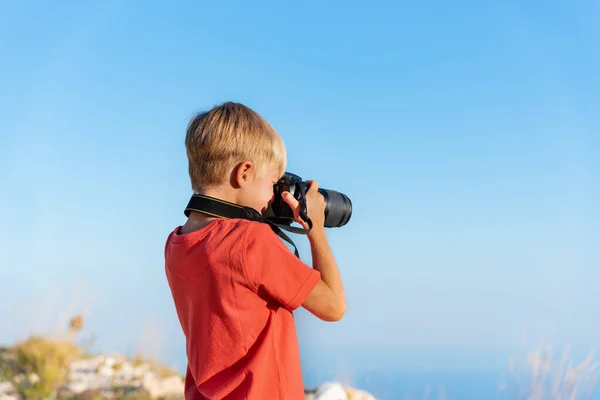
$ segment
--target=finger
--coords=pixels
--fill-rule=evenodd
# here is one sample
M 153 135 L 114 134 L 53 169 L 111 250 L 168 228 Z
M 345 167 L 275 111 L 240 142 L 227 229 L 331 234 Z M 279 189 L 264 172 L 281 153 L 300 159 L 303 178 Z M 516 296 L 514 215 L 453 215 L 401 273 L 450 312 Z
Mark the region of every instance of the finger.
M 308 192 L 312 192 L 317 191 L 319 187 L 318 182 L 317 182 L 313 180 L 307 180 L 306 182 L 309 186 Z
M 285 202 L 293 209 L 291 210 L 296 210 L 298 206 L 299 203 L 297 199 L 295 199 L 291 193 L 287 191 L 286 191 L 282 193 L 282 197 Z
M 290 192 L 285 191 L 281 195 L 284 201 L 290 206 L 293 211 L 294 216 L 294 220 L 301 225 L 304 229 L 308 229 L 310 227 L 309 226 L 306 221 L 305 221 L 300 217 L 299 212 L 299 201 L 293 197 Z

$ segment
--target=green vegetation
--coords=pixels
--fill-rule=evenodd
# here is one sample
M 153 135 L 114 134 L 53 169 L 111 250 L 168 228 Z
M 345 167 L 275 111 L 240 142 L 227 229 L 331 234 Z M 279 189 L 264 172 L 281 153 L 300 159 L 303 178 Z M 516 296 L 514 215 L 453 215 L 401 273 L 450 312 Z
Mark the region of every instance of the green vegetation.
M 23 342 L 18 343 L 11 348 L 5 349 L 3 356 L 3 361 L 0 367 L 3 371 L 2 375 L 15 386 L 17 392 L 22 398 L 34 400 L 41 400 L 49 398 L 55 392 L 57 388 L 66 383 L 69 371 L 68 366 L 71 361 L 83 356 L 81 350 L 69 343 L 52 340 L 40 337 L 32 337 Z
M 94 356 L 88 351 L 73 343 L 74 334 L 83 328 L 83 317 L 77 316 L 71 320 L 67 334 L 62 338 L 54 338 L 34 336 L 9 347 L 0 347 L 0 381 L 7 381 L 12 383 L 16 393 L 21 399 L 34 400 L 97 400 L 109 398 L 116 400 L 156 400 L 140 383 L 126 382 L 121 385 L 113 384 L 109 391 L 94 389 L 88 389 L 76 395 L 66 387 L 71 372 L 70 367 L 72 361 L 90 359 Z M 162 366 L 155 362 L 145 361 L 141 356 L 137 356 L 128 363 L 135 368 L 146 364 L 159 379 L 167 377 L 181 375 L 172 369 Z M 124 362 L 118 362 L 110 366 L 115 373 L 123 369 Z M 102 369 L 100 365 L 96 372 Z

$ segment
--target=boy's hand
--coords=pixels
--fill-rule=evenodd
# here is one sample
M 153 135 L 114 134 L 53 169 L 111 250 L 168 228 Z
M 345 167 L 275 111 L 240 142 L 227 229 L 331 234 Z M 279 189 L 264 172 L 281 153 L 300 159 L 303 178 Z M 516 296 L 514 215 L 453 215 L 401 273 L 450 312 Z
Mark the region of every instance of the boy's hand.
M 306 201 L 307 215 L 311 220 L 313 225 L 313 229 L 324 229 L 324 221 L 325 203 L 323 195 L 318 192 L 318 184 L 316 181 L 308 180 L 307 181 L 309 188 L 306 194 Z M 295 221 L 302 225 L 305 229 L 309 228 L 308 224 L 300 217 L 300 205 L 298 200 L 296 200 L 290 192 L 286 191 L 281 194 L 283 199 L 293 210 Z

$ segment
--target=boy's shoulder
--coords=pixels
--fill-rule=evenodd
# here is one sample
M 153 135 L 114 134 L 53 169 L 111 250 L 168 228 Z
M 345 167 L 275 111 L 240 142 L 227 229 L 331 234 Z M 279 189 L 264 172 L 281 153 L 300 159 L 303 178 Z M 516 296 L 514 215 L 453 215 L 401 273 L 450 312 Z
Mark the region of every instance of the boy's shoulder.
M 289 251 L 277 234 L 273 230 L 270 225 L 266 223 L 241 219 L 233 219 L 226 222 L 223 226 L 223 233 L 237 239 L 237 244 L 243 246 L 245 251 L 267 251 L 271 248 L 282 249 Z
M 241 257 L 244 262 L 260 262 L 266 258 L 277 258 L 281 261 L 291 259 L 296 260 L 296 256 L 284 242 L 273 230 L 269 224 L 263 222 L 253 221 L 242 219 L 231 219 L 222 221 L 211 241 L 222 248 L 224 245 L 229 248 L 237 250 L 241 252 Z
M 213 243 L 222 247 L 225 243 L 229 246 L 244 247 L 259 245 L 272 245 L 279 246 L 283 244 L 277 235 L 268 224 L 261 222 L 242 219 L 229 219 L 222 218 L 214 220 L 205 227 L 199 230 L 181 234 L 181 226 L 177 227 L 171 232 L 167 241 L 171 243 L 185 242 L 187 244 L 192 244 L 200 242 Z
M 265 223 L 243 219 L 234 219 L 222 219 L 216 230 L 223 235 L 231 235 L 237 237 L 241 240 L 248 241 L 278 238 L 269 225 Z

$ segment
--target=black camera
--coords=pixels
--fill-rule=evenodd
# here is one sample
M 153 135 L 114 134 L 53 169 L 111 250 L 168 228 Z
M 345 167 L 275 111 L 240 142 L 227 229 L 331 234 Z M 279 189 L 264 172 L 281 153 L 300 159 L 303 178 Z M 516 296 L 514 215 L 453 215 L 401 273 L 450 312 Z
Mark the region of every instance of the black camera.
M 263 214 L 264 218 L 276 224 L 285 225 L 291 225 L 294 221 L 293 211 L 281 196 L 286 191 L 290 192 L 300 203 L 301 209 L 300 216 L 312 226 L 312 222 L 308 219 L 306 205 L 306 200 L 305 195 L 308 190 L 310 185 L 298 176 L 292 173 L 286 172 L 282 178 L 274 185 L 274 200 Z M 318 191 L 323 195 L 325 202 L 325 219 L 324 226 L 328 228 L 333 227 L 341 227 L 347 224 L 350 219 L 352 212 L 352 204 L 350 200 L 346 195 L 336 191 L 327 189 L 319 188 Z

